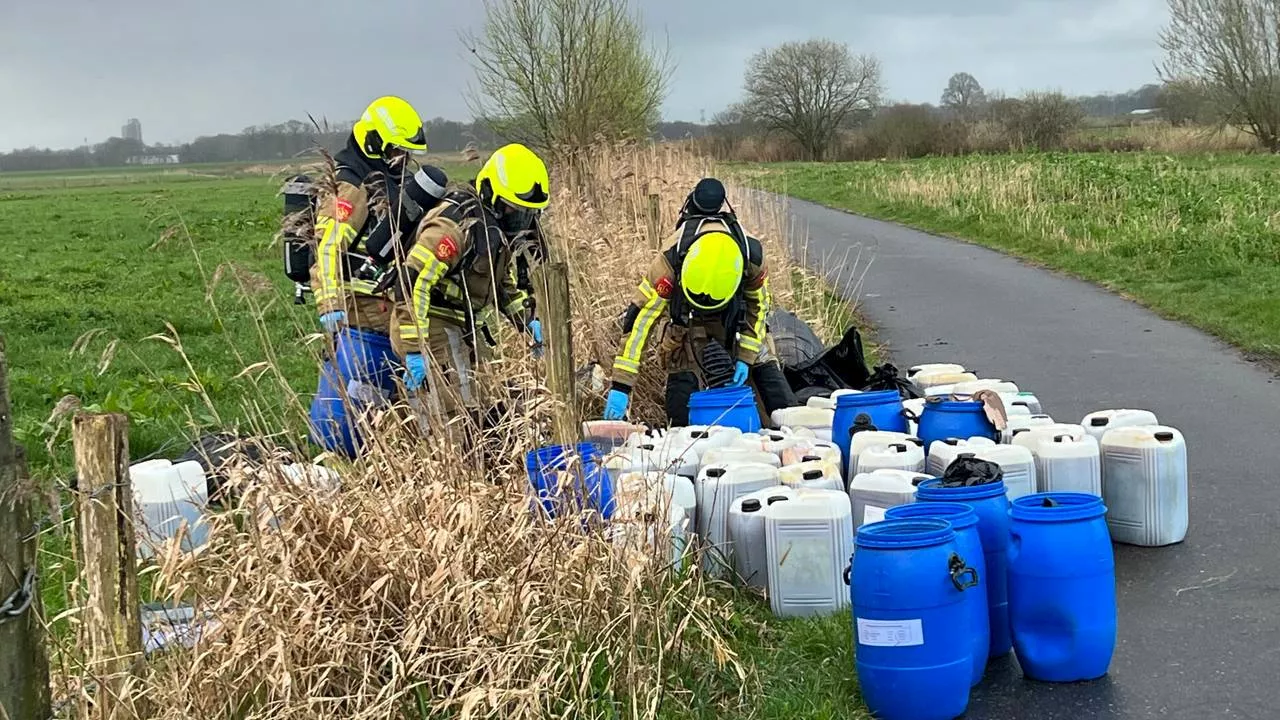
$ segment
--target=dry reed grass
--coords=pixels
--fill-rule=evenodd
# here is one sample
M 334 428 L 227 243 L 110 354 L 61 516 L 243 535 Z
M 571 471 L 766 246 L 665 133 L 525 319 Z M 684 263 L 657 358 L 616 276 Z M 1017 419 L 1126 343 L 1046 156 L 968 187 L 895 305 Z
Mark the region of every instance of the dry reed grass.
M 321 489 L 286 477 L 277 464 L 229 467 L 240 502 L 210 519 L 210 543 L 195 554 L 162 553 L 151 574 L 157 596 L 190 603 L 217 621 L 193 650 L 174 649 L 154 658 L 129 693 L 152 708 L 146 717 L 177 718 L 647 718 L 679 716 L 689 708 L 739 709 L 755 689 L 755 671 L 741 663 L 729 641 L 737 602 L 694 569 L 673 572 L 667 543 L 619 545 L 583 514 L 570 513 L 549 523 L 530 512 L 523 453 L 549 441 L 546 431 L 553 404 L 521 339 L 508 329 L 482 380 L 517 403 L 487 434 L 487 452 L 469 450 L 450 433 L 421 434 L 402 406 L 379 411 L 361 429 L 373 438 L 365 456 L 353 463 L 317 458 L 342 474 L 341 488 Z M 678 208 L 697 179 L 711 170 L 703 160 L 670 146 L 600 147 L 567 169 L 559 168 L 547 226 L 555 255 L 568 259 L 571 269 L 575 356 L 610 366 L 620 333 L 616 324 L 645 266 L 671 233 Z M 794 267 L 787 252 L 788 229 L 782 205 L 756 193 L 740 197 L 731 185 L 729 193 L 748 229 L 765 239 L 776 305 L 795 309 L 829 339 L 844 330 L 822 314 L 836 309 L 820 284 Z M 245 399 L 265 449 L 279 443 L 296 456 L 308 453 L 281 431 L 306 419 L 306 399 L 291 398 L 291 417 L 268 417 Z M 245 359 L 244 374 L 263 395 L 289 389 L 274 359 L 287 350 L 265 347 L 262 360 Z M 104 680 L 64 646 L 56 664 L 58 689 L 74 693 Z M 641 421 L 660 422 L 661 375 L 649 360 L 632 411 Z M 602 396 L 584 391 L 582 412 L 598 414 Z M 214 280 L 245 285 L 239 274 L 227 272 Z M 650 222 L 650 196 L 657 196 L 658 224 Z M 241 302 L 263 303 L 259 293 L 241 292 Z M 175 332 L 168 342 L 182 352 Z

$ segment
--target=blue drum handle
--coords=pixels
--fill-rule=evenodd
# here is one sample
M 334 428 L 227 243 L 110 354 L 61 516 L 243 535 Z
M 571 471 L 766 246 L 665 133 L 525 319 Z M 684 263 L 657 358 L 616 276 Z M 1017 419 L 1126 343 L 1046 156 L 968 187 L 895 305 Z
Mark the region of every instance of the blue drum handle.
M 976 569 L 967 566 L 964 560 L 956 553 L 952 553 L 948 562 L 951 580 L 958 591 L 963 591 L 969 588 L 977 587 L 979 583 L 979 578 Z M 961 579 L 968 575 L 970 579 L 967 583 Z
M 901 412 L 902 415 L 909 420 L 918 423 L 920 419 L 918 415 L 908 408 L 904 407 Z
M 851 564 L 847 565 L 843 572 L 843 579 L 846 586 L 851 584 Z

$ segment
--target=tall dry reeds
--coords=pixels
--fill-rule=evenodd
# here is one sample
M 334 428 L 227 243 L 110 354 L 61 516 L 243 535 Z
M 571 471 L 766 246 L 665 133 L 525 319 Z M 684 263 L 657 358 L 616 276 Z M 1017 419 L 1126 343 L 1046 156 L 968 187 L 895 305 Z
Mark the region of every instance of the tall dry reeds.
M 530 511 L 524 455 L 549 441 L 546 432 L 553 402 L 521 338 L 508 329 L 481 380 L 512 408 L 488 429 L 454 433 L 435 425 L 425 436 L 405 406 L 383 409 L 362 427 L 371 444 L 355 463 L 319 457 L 343 478 L 340 487 L 298 481 L 273 462 L 228 466 L 238 501 L 209 520 L 210 542 L 196 554 L 162 553 L 149 573 L 157 598 L 188 602 L 214 620 L 194 649 L 169 649 L 152 658 L 133 692 L 152 706 L 154 718 L 201 718 L 650 718 L 679 716 L 695 707 L 731 711 L 755 692 L 753 669 L 740 663 L 729 640 L 737 599 L 702 576 L 693 557 L 681 572 L 671 569 L 669 543 L 619 543 L 584 514 L 571 513 L 550 521 Z M 581 362 L 598 361 L 607 374 L 621 333 L 617 323 L 646 265 L 671 235 L 678 207 L 709 166 L 689 153 L 664 146 L 600 147 L 553 173 L 554 195 L 546 226 L 556 255 L 570 263 L 575 356 Z M 730 195 L 747 228 L 765 241 L 775 305 L 795 308 L 829 339 L 843 331 L 820 315 L 832 305 L 821 285 L 795 268 L 788 253 L 789 229 L 780 203 L 730 187 Z M 662 375 L 650 355 L 632 406 L 635 418 L 660 424 Z M 264 348 L 264 361 L 246 362 L 246 373 L 263 395 L 288 389 L 273 358 L 298 349 Z M 62 648 L 57 687 L 64 693 L 91 688 L 95 670 L 79 666 L 76 649 Z M 282 429 L 303 422 L 309 397 L 291 401 L 292 418 L 256 416 L 256 433 L 290 446 Z M 603 393 L 584 387 L 581 411 L 598 415 Z M 292 443 L 295 457 L 309 463 L 316 451 Z M 484 436 L 482 449 L 465 441 Z M 650 218 L 655 195 L 658 223 Z

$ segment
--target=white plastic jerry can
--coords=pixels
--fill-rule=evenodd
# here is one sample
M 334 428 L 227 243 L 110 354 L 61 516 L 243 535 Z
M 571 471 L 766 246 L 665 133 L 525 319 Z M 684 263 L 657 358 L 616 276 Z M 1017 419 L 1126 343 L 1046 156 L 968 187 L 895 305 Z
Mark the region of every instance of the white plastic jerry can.
M 765 516 L 762 511 L 770 505 L 792 499 L 797 491 L 792 487 L 774 486 L 735 499 L 730 509 L 729 524 L 729 537 L 733 550 L 734 569 L 738 576 L 747 586 L 762 589 L 767 589 L 767 550 L 765 532 Z
M 1110 429 L 1118 427 L 1149 426 L 1157 425 L 1159 421 L 1153 412 L 1140 409 L 1112 409 L 1093 412 L 1085 416 L 1081 423 L 1087 433 L 1099 439 Z
M 199 462 L 191 461 L 175 464 L 165 460 L 139 463 L 129 468 L 134 504 L 135 532 L 138 556 L 149 559 L 162 549 L 166 542 L 176 537 L 185 522 L 186 530 L 180 548 L 186 553 L 204 545 L 208 539 L 208 527 L 203 515 L 207 511 L 208 491 L 204 470 Z
M 829 615 L 849 606 L 850 600 L 848 590 L 843 581 L 843 570 L 852 554 L 854 531 L 849 497 L 840 491 L 806 489 L 798 491 L 793 499 L 768 506 L 765 510 L 767 577 L 770 606 L 775 615 L 786 617 Z
M 1032 450 L 1036 460 L 1038 492 L 1070 492 L 1085 493 L 1097 496 L 1102 495 L 1100 445 L 1095 437 L 1074 438 L 1066 434 L 1049 437 L 1040 437 Z
M 816 460 L 783 466 L 780 470 L 780 481 L 784 486 L 799 488 L 828 489 L 844 491 L 843 477 L 835 464 L 821 460 Z
M 1107 523 L 1113 540 L 1128 544 L 1151 547 L 1175 544 L 1184 540 L 1189 526 L 1189 485 L 1186 441 L 1175 427 L 1157 426 L 1116 427 L 1105 434 L 1101 442 L 1102 485 Z
M 967 371 L 963 365 L 954 363 L 925 363 L 912 366 L 908 368 L 907 375 L 907 379 L 914 379 L 918 374 L 931 372 L 944 373 L 963 373 Z
M 864 524 L 883 520 L 887 509 L 900 505 L 913 503 L 915 499 L 916 483 L 930 477 L 924 474 L 897 470 L 882 469 L 868 473 L 857 475 L 850 480 L 848 494 L 850 498 L 854 521 L 855 529 Z
M 775 410 L 770 417 L 774 424 L 782 427 L 797 428 L 806 428 L 812 430 L 819 439 L 830 441 L 835 409 L 827 409 L 804 406 Z
M 1008 499 L 1013 500 L 1026 495 L 1034 494 L 1037 490 L 1037 476 L 1034 455 L 1029 448 L 1018 445 L 993 445 L 966 450 L 978 459 L 994 463 L 1000 466 Z
M 924 472 L 934 477 L 941 477 L 949 466 L 961 452 L 972 452 L 975 447 L 992 446 L 997 444 L 989 438 L 981 436 L 977 436 L 969 438 L 947 438 L 940 440 L 935 440 L 929 447 Z
M 780 484 L 778 469 L 772 465 L 761 463 L 740 463 L 733 462 L 722 465 L 704 466 L 698 477 L 695 489 L 697 513 L 696 527 L 703 546 L 703 569 L 714 577 L 724 577 L 732 566 L 732 549 L 728 535 L 729 511 L 735 499 L 754 492 Z
M 856 469 L 857 474 L 868 473 L 878 469 L 893 469 L 916 472 L 923 472 L 925 468 L 925 455 L 922 447 L 914 443 L 904 442 L 872 446 L 866 448 L 859 454 Z

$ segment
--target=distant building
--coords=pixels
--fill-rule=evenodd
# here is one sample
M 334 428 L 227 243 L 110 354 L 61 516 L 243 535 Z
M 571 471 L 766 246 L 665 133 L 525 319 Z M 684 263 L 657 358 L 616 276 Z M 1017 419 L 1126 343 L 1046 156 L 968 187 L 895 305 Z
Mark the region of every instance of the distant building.
M 140 120 L 133 118 L 128 120 L 126 124 L 122 127 L 122 132 L 121 137 L 126 140 L 132 140 L 142 144 L 142 130 Z
M 177 154 L 151 154 L 147 155 L 132 156 L 126 159 L 126 164 L 131 165 L 159 165 L 180 164 L 180 156 Z

